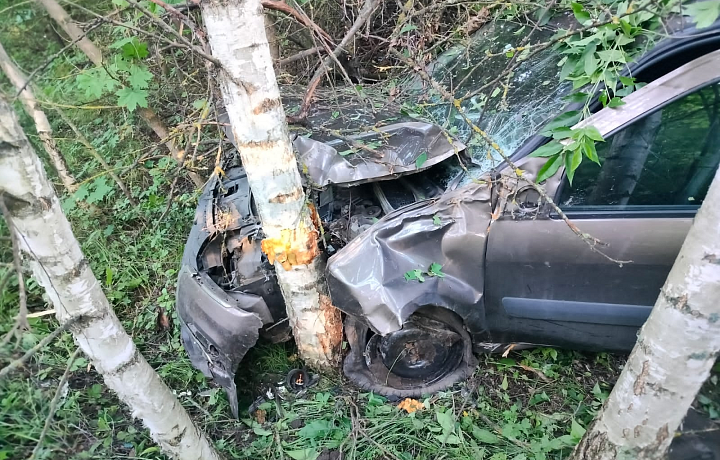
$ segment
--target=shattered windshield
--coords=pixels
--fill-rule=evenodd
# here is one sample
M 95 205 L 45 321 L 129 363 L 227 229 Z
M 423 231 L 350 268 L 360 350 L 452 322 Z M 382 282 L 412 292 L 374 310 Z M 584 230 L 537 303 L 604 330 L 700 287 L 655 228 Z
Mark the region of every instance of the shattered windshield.
M 558 114 L 566 104 L 561 98 L 573 88 L 569 82 L 558 84 L 564 56 L 551 48 L 542 49 L 533 45 L 547 42 L 559 29 L 567 27 L 570 18 L 561 17 L 539 30 L 532 30 L 532 26 L 504 21 L 495 22 L 480 29 L 470 40 L 470 45 L 454 47 L 442 54 L 430 68 L 433 78 L 444 85 L 461 101 L 460 105 L 470 120 L 488 133 L 506 154 L 510 155 L 530 137 L 535 134 L 544 123 Z M 455 108 L 446 103 L 426 104 L 425 113 L 468 146 L 467 152 L 471 159 L 470 177 L 465 178 L 464 182 L 477 177 L 500 163 L 502 159 L 479 135 L 473 132 Z M 521 64 L 512 72 L 504 71 L 513 60 L 520 60 Z M 417 76 L 412 85 L 423 85 Z

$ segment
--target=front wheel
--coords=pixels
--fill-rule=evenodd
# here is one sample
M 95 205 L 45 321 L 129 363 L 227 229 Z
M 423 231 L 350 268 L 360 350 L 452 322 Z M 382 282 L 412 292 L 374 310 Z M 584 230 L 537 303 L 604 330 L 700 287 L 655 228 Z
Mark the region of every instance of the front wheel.
M 343 369 L 346 376 L 361 388 L 386 396 L 407 397 L 418 397 L 445 389 L 470 376 L 478 363 L 472 353 L 472 342 L 459 317 L 449 310 L 438 307 L 424 307 L 411 315 L 400 330 L 384 335 L 374 334 L 368 327 L 352 316 L 346 317 L 345 328 L 350 350 L 345 360 Z

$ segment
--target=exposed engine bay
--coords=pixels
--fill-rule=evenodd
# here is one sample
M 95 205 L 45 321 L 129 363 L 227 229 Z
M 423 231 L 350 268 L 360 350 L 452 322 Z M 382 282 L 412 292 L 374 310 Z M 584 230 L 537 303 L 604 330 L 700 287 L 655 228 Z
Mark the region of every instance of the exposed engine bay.
M 245 353 L 262 337 L 273 342 L 281 342 L 292 338 L 284 303 L 274 269 L 260 249 L 263 233 L 244 169 L 240 165 L 227 169 L 224 177 L 212 179 L 200 198 L 195 221 L 186 246 L 178 282 L 177 306 L 182 325 L 182 337 L 194 366 L 226 388 L 233 409 L 237 416 L 237 399 L 234 378 L 236 370 Z M 450 138 L 437 126 L 420 122 L 405 122 L 387 126 L 379 130 L 348 138 L 325 136 L 319 140 L 298 136 L 294 143 L 308 198 L 314 203 L 322 223 L 321 245 L 328 257 L 335 254 L 385 215 L 410 204 L 440 195 L 457 185 L 462 173 L 459 160 L 465 145 Z

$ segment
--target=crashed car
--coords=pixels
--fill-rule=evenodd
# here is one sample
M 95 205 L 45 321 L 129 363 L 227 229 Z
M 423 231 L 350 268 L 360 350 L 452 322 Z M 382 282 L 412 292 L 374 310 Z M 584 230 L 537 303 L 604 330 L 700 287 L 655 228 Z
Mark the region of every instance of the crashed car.
M 357 386 L 385 395 L 407 397 L 433 393 L 467 377 L 477 364 L 473 352 L 496 351 L 517 343 L 596 351 L 628 351 L 634 346 L 638 329 L 648 316 L 720 161 L 720 21 L 700 33 L 683 21 L 666 27 L 674 36 L 649 48 L 628 70 L 637 81 L 648 84 L 625 97 L 625 105 L 613 108 L 593 104 L 594 114 L 580 125 L 594 125 L 606 140 L 596 145 L 601 166 L 586 160 L 578 168 L 571 186 L 563 169 L 542 184 L 545 192 L 583 232 L 603 241 L 602 254 L 591 249 L 525 179 L 534 179 L 547 159 L 529 156 L 550 140 L 542 134 L 548 122 L 579 107 L 562 99 L 573 91 L 568 83 L 557 84 L 561 57 L 549 49 L 524 61 L 514 73 L 502 102 L 490 110 L 491 102 L 467 98 L 466 116 L 490 134 L 522 172 L 522 176 L 475 139 L 469 127 L 445 105 L 437 104 L 437 114 L 456 127 L 452 138 L 439 125 L 398 115 L 380 128 L 346 137 L 327 129 L 295 137 L 294 144 L 308 193 L 322 219 L 324 247 L 329 257 L 326 272 L 332 303 L 345 314 L 345 332 L 349 346 L 343 371 Z M 260 249 L 262 231 L 244 171 L 240 165 L 208 184 L 201 196 L 178 278 L 177 305 L 184 345 L 194 365 L 225 388 L 237 415 L 236 373 L 244 354 L 262 337 L 279 342 L 290 338 L 285 308 L 273 269 Z M 477 31 L 470 51 L 449 50 L 431 66 L 433 76 L 459 91 L 477 84 L 469 69 L 493 47 L 515 35 L 521 25 L 495 22 Z M 486 60 L 481 72 L 498 75 L 506 61 Z M 573 19 L 560 16 L 554 29 L 538 32 L 543 40 Z

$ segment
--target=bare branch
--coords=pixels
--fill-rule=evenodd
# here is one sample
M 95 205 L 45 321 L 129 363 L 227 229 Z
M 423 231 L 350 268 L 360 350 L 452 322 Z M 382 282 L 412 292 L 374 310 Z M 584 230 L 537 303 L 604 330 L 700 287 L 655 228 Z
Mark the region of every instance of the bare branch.
M 54 395 L 50 403 L 49 410 L 45 423 L 38 439 L 37 444 L 28 460 L 32 460 L 35 458 L 41 447 L 57 408 L 57 405 L 63 392 L 63 388 L 68 379 L 72 365 L 80 351 L 80 348 L 77 348 L 70 357 L 64 372 L 59 382 Z
M 22 357 L 12 362 L 0 370 L 0 379 L 1 379 L 18 367 L 25 363 L 28 359 L 55 339 L 59 335 L 68 329 L 80 319 L 80 316 L 74 316 L 69 319 L 58 327 L 25 353 Z

